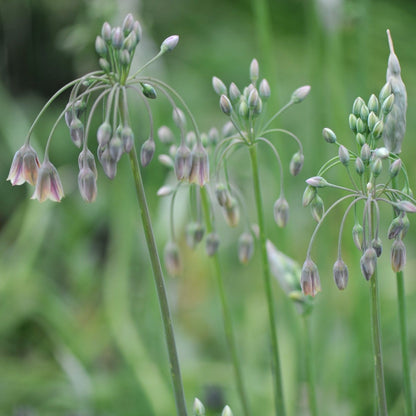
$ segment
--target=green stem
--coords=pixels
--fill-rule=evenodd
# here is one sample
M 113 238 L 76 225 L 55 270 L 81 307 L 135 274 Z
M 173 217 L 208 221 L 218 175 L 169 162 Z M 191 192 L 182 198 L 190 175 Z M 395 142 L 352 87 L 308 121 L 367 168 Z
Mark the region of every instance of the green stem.
M 376 390 L 377 400 L 377 404 L 380 416 L 387 416 L 387 404 L 386 400 L 384 376 L 382 351 L 381 338 L 380 309 L 378 291 L 378 283 L 377 268 L 370 280 L 371 310 L 371 317 L 374 361 L 375 371 Z
M 305 365 L 306 377 L 308 389 L 308 398 L 310 413 L 311 416 L 318 416 L 317 404 L 315 384 L 315 380 L 313 368 L 313 354 L 312 349 L 310 321 L 308 315 L 304 314 L 303 316 L 304 336 Z
M 250 414 L 246 391 L 243 379 L 240 361 L 238 356 L 237 351 L 231 315 L 227 300 L 218 254 L 216 252 L 212 258 L 215 270 L 215 275 L 221 304 L 223 321 L 225 333 L 229 351 L 231 357 L 235 375 L 235 379 L 243 410 L 243 414 L 246 416 L 250 415 Z M 209 202 L 206 188 L 201 186 L 201 196 L 202 206 L 204 214 L 207 233 L 213 232 L 213 226 L 211 218 L 211 213 L 209 207 Z
M 267 254 L 265 228 L 263 209 L 261 194 L 260 182 L 258 164 L 256 145 L 252 145 L 249 149 L 252 168 L 254 194 L 258 220 L 260 249 L 263 268 L 263 275 L 268 309 L 272 354 L 272 370 L 274 381 L 274 389 L 276 412 L 276 416 L 285 416 L 285 412 L 279 354 L 277 338 L 277 332 L 275 316 L 274 300 L 273 296 L 270 272 Z
M 133 174 L 145 236 L 152 266 L 155 283 L 161 312 L 169 358 L 172 382 L 174 390 L 177 412 L 178 416 L 187 416 L 186 406 L 179 363 L 177 353 L 171 316 L 168 303 L 163 274 L 153 231 L 145 193 L 135 146 L 129 154 L 132 172 Z

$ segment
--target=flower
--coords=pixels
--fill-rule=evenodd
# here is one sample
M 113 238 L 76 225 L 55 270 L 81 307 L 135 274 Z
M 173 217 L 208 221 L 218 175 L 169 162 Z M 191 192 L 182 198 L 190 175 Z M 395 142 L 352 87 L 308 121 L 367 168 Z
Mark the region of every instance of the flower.
M 26 143 L 18 150 L 14 156 L 13 160 L 7 180 L 9 180 L 13 186 L 16 185 L 20 185 L 26 182 L 35 185 L 37 178 L 40 165 L 37 155 L 35 151 L 30 145 L 31 144 Z
M 307 258 L 304 263 L 301 273 L 301 285 L 304 295 L 309 295 L 314 296 L 321 290 L 320 279 L 317 267 L 315 263 L 309 258 Z
M 37 199 L 41 202 L 43 202 L 47 199 L 51 199 L 51 200 L 56 202 L 60 202 L 64 195 L 62 184 L 57 171 L 50 161 L 46 158 L 42 164 L 39 170 L 36 184 L 35 191 L 31 199 Z

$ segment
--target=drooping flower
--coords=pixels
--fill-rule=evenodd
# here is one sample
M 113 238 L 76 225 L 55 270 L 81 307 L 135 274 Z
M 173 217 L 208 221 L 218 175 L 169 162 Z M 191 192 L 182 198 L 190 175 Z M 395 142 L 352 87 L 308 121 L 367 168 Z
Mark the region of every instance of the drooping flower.
M 40 165 L 37 155 L 35 151 L 30 144 L 26 143 L 18 150 L 14 156 L 13 160 L 7 180 L 9 180 L 13 186 L 16 185 L 20 185 L 26 182 L 35 185 L 37 178 Z
M 37 199 L 41 202 L 43 202 L 47 199 L 49 199 L 56 202 L 60 202 L 64 195 L 62 184 L 58 173 L 56 169 L 50 161 L 46 158 L 42 164 L 39 170 L 36 184 L 35 191 L 31 199 Z

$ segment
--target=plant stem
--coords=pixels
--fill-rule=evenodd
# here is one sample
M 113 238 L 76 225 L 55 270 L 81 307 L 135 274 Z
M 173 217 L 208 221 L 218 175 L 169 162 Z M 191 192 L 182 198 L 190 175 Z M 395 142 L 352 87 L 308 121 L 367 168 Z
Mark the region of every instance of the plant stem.
M 161 314 L 164 327 L 165 338 L 168 350 L 171 377 L 174 390 L 177 412 L 178 416 L 187 416 L 186 406 L 179 363 L 177 353 L 171 317 L 167 297 L 162 269 L 153 231 L 141 174 L 135 147 L 132 150 L 129 154 L 132 172 L 133 174 L 145 236 L 151 262 L 153 271 L 153 275 L 157 291 Z
M 240 361 L 237 352 L 233 326 L 230 310 L 227 300 L 218 254 L 216 252 L 212 257 L 215 270 L 215 275 L 221 304 L 223 321 L 225 333 L 229 351 L 231 357 L 235 375 L 235 379 L 243 410 L 243 414 L 246 416 L 250 415 L 246 391 L 243 379 Z M 202 206 L 204 214 L 207 233 L 213 232 L 213 224 L 212 224 L 207 191 L 205 187 L 201 187 L 201 196 Z
M 381 338 L 380 317 L 380 309 L 378 291 L 378 283 L 377 268 L 370 280 L 371 310 L 371 317 L 374 361 L 375 371 L 376 390 L 377 400 L 377 404 L 380 416 L 387 416 L 387 408 L 384 377 Z
M 310 413 L 311 416 L 318 416 L 318 415 L 315 384 L 315 380 L 313 368 L 313 361 L 312 357 L 313 355 L 312 348 L 310 322 L 308 314 L 303 314 L 304 338 L 305 362 L 306 377 L 308 388 L 308 398 Z
M 249 150 L 252 168 L 254 195 L 258 219 L 259 233 L 259 239 L 262 263 L 263 267 L 263 275 L 266 295 L 268 308 L 272 354 L 272 370 L 274 381 L 274 389 L 276 413 L 277 416 L 285 416 L 285 412 L 279 354 L 277 338 L 277 331 L 275 318 L 274 301 L 272 290 L 270 271 L 267 254 L 265 228 L 263 209 L 260 184 L 256 144 L 248 148 Z

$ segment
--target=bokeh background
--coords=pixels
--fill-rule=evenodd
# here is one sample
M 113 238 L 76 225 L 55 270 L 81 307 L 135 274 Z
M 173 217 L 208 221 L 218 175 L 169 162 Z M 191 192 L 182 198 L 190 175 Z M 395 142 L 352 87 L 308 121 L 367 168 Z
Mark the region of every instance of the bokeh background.
M 314 175 L 321 164 L 336 151 L 321 139 L 322 127 L 330 126 L 347 145 L 353 138 L 347 122 L 353 100 L 359 95 L 366 99 L 384 85 L 388 50 L 386 28 L 391 30 L 408 93 L 408 127 L 402 154 L 413 185 L 416 181 L 416 117 L 416 51 L 416 5 L 414 1 L 291 0 L 209 0 L 158 0 L 146 1 L 124 0 L 0 0 L 0 246 L 0 414 L 18 416 L 89 415 L 172 415 L 174 408 L 159 311 L 136 205 L 136 198 L 127 158 L 122 159 L 117 177 L 111 182 L 100 171 L 98 199 L 93 205 L 84 204 L 77 190 L 77 153 L 63 123 L 55 134 L 51 156 L 62 177 L 67 197 L 59 204 L 30 201 L 30 186 L 12 188 L 6 178 L 14 152 L 22 145 L 30 124 L 50 96 L 64 84 L 98 65 L 93 43 L 104 21 L 119 25 L 128 11 L 141 21 L 144 34 L 137 63 L 154 55 L 163 39 L 172 34 L 180 34 L 179 46 L 147 71 L 169 82 L 188 101 L 202 130 L 222 126 L 225 121 L 211 86 L 212 75 L 244 87 L 248 82 L 248 67 L 252 57 L 259 59 L 261 75 L 269 80 L 273 91 L 272 106 L 283 106 L 295 88 L 308 83 L 313 89 L 305 102 L 282 115 L 277 124 L 298 134 L 305 147 L 305 167 L 296 179 L 286 175 L 286 195 L 291 207 L 289 224 L 283 232 L 274 225 L 271 207 L 278 195 L 278 174 L 270 155 L 261 155 L 262 182 L 269 236 L 278 247 L 301 264 L 315 223 L 301 203 L 305 179 Z M 372 415 L 374 397 L 369 309 L 369 288 L 359 270 L 359 254 L 351 242 L 349 221 L 344 234 L 344 258 L 350 268 L 350 282 L 345 292 L 338 292 L 331 277 L 336 254 L 335 243 L 341 210 L 330 216 L 314 245 L 313 256 L 320 268 L 323 291 L 317 296 L 312 316 L 313 352 L 320 415 Z M 185 264 L 183 276 L 167 280 L 188 406 L 196 396 L 204 401 L 211 415 L 218 414 L 226 401 L 237 416 L 241 411 L 225 344 L 218 297 L 210 263 L 201 247 L 191 251 L 181 238 L 181 248 Z M 267 336 L 267 315 L 258 255 L 245 268 L 237 262 L 237 243 L 240 230 L 230 230 L 220 217 L 221 257 L 252 407 L 256 414 L 273 415 L 273 407 Z M 275 290 L 285 393 L 289 416 L 307 415 L 302 326 L 293 304 L 276 284 Z M 384 253 L 379 262 L 383 342 L 389 408 L 391 416 L 404 414 L 395 279 L 389 264 L 390 242 L 384 238 Z M 168 171 L 155 161 L 143 172 L 160 249 L 169 238 L 166 225 L 167 205 L 156 197 L 156 190 L 168 179 Z M 410 350 L 413 375 L 416 358 L 416 331 L 415 230 L 413 224 L 406 239 L 408 260 L 405 272 Z M 55 118 L 61 113 L 68 97 L 64 96 L 51 107 L 36 127 L 33 142 L 40 155 Z M 254 221 L 249 173 L 244 168 L 247 161 L 243 154 L 233 167 L 233 176 L 247 197 L 247 209 Z M 172 125 L 169 105 L 161 99 L 152 106 L 156 123 Z M 283 138 L 277 142 L 286 166 L 296 148 Z M 183 229 L 187 216 L 187 201 L 178 207 L 176 228 Z M 148 130 L 140 113 L 133 127 L 142 140 Z M 382 211 L 383 230 L 387 229 L 392 212 Z M 328 202 L 334 195 L 322 192 Z

